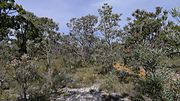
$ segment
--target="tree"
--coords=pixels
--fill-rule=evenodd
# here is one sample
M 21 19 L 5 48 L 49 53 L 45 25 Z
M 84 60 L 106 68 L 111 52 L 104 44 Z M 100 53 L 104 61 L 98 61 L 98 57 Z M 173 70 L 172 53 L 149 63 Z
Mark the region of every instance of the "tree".
M 10 36 L 8 36 L 10 32 L 10 29 L 16 29 L 19 27 L 15 24 L 16 20 L 16 15 L 23 14 L 24 12 L 24 10 L 21 5 L 16 4 L 14 0 L 1 0 L 0 3 L 0 20 L 1 18 L 0 23 L 0 33 L 1 31 L 0 37 L 0 41 L 4 40 L 2 39 L 8 39 L 6 38 Z
M 93 49 L 95 42 L 96 39 L 94 34 L 96 30 L 96 27 L 95 29 L 98 19 L 97 21 L 97 17 L 93 15 L 89 15 L 79 18 L 74 18 L 69 21 L 71 22 L 66 25 L 70 28 L 70 35 L 69 39 L 70 37 L 69 43 L 71 43 L 71 49 L 74 50 L 74 55 L 75 55 L 80 58 L 80 61 L 86 62 L 90 61 L 92 53 L 93 53 Z
M 40 88 L 42 88 L 43 89 L 39 89 L 43 91 L 45 96 L 49 98 L 52 91 L 57 89 L 55 85 L 55 82 L 57 85 L 61 85 L 59 84 L 57 84 L 57 81 L 54 79 L 58 79 L 56 78 L 59 77 L 59 71 L 55 68 L 58 68 L 53 66 L 53 64 L 52 66 L 53 60 L 57 58 L 59 54 L 55 53 L 57 52 L 57 47 L 59 47 L 59 42 L 62 40 L 59 40 L 60 36 L 61 36 L 60 33 L 57 32 L 59 28 L 57 23 L 53 21 L 53 20 L 46 17 L 45 17 L 38 18 L 40 17 L 34 17 L 30 12 L 28 18 L 31 19 L 32 23 L 38 28 L 42 39 L 40 43 L 38 43 L 39 48 L 35 47 L 35 49 L 37 48 L 38 50 L 36 51 L 37 53 L 33 55 L 39 55 L 39 56 L 35 58 L 38 58 L 38 60 L 43 59 L 41 60 L 46 61 L 44 69 L 43 70 L 45 71 L 42 71 L 39 73 L 43 79 L 41 83 L 42 84 Z M 30 47 L 33 47 L 33 43 L 32 43 L 28 45 L 30 45 Z M 30 49 L 30 52 L 34 52 L 33 51 L 34 48 Z M 59 83 L 60 83 L 60 81 L 58 82 Z M 41 51 L 40 49 L 41 47 Z
M 1 40 L 0 41 L 5 40 L 8 42 L 10 41 L 11 42 L 19 47 L 18 52 L 19 50 L 19 56 L 24 55 L 22 54 L 27 54 L 27 41 L 30 40 L 36 40 L 37 37 L 39 37 L 38 29 L 33 25 L 33 23 L 24 16 L 25 14 L 27 15 L 25 10 L 23 9 L 21 5 L 16 4 L 14 0 L 1 0 L 0 3 L 0 19 L 1 17 L 0 24 L 0 30 L 2 33 L 0 37 Z
M 133 19 L 133 20 L 129 22 L 127 26 L 124 27 L 124 36 L 125 40 L 124 41 L 125 45 L 124 49 L 127 50 L 131 50 L 127 53 L 130 57 L 128 63 L 135 67 L 137 67 L 144 66 L 147 71 L 147 75 L 146 79 L 142 80 L 140 80 L 140 88 L 144 94 L 148 94 L 152 99 L 161 100 L 171 100 L 176 99 L 176 94 L 175 94 L 170 90 L 171 89 L 165 86 L 170 85 L 171 85 L 171 83 L 165 80 L 170 80 L 172 75 L 173 75 L 173 71 L 169 72 L 168 64 L 161 62 L 165 59 L 169 58 L 169 54 L 170 55 L 178 53 L 179 49 L 179 41 L 180 37 L 179 36 L 178 25 L 172 21 L 168 20 L 168 12 L 160 7 L 156 7 L 156 8 L 155 12 L 150 12 L 142 10 L 137 10 L 132 14 L 134 18 Z M 127 56 L 123 58 L 127 59 Z M 163 91 L 161 92 L 156 92 L 158 91 Z M 126 51 L 123 52 L 126 53 Z
M 120 33 L 119 23 L 121 14 L 116 14 L 112 12 L 112 7 L 107 4 L 104 4 L 101 9 L 98 10 L 100 16 L 100 20 L 98 28 L 100 32 L 101 32 L 104 39 L 109 48 L 112 49 L 112 43 L 116 41 L 117 41 L 118 37 Z
M 180 28 L 179 24 L 180 20 L 179 21 L 180 17 L 180 13 L 179 9 L 173 8 L 170 12 L 171 16 L 177 21 L 169 21 L 166 27 L 164 28 L 166 28 L 166 32 L 164 33 L 166 33 L 166 37 L 164 37 L 164 44 L 165 42 L 164 47 L 165 45 L 164 50 L 166 51 L 167 55 L 167 56 L 172 58 L 175 57 L 180 56 L 180 40 L 179 42 L 180 38 Z
M 154 47 L 156 41 L 158 37 L 161 33 L 160 33 L 167 20 L 167 16 L 168 12 L 166 11 L 162 11 L 162 9 L 161 7 L 157 7 L 155 12 L 149 12 L 142 10 L 137 9 L 132 15 L 134 17 L 133 21 L 128 23 L 128 25 L 124 27 L 125 33 L 128 37 L 129 36 L 127 40 L 125 41 L 129 41 L 129 45 L 140 44 L 147 43 L 151 46 L 149 47 Z
M 46 89 L 49 89 L 49 92 L 51 92 L 53 85 L 54 81 L 53 83 L 53 74 L 55 71 L 53 67 L 52 68 L 52 63 L 53 57 L 55 53 L 53 51 L 54 47 L 52 46 L 55 46 L 58 40 L 58 33 L 56 32 L 58 29 L 58 25 L 51 19 L 46 18 L 42 18 L 40 19 L 42 26 L 40 26 L 44 29 L 42 29 L 44 38 L 43 40 L 44 50 L 45 48 L 44 52 L 44 56 L 46 56 L 46 62 L 47 60 L 46 68 L 46 72 L 44 74 L 46 75 L 43 75 L 47 78 L 45 78 L 46 80 L 46 84 L 44 85 L 48 88 Z
M 172 16 L 173 17 L 178 21 L 176 22 L 180 22 L 180 8 L 172 8 L 172 10 L 170 12 Z
M 41 35 L 39 34 L 42 34 L 38 32 L 39 30 L 39 28 L 38 30 L 31 21 L 27 19 L 23 16 L 17 16 L 17 18 L 15 19 L 17 19 L 16 23 L 20 26 L 19 29 L 15 30 L 12 36 L 16 38 L 16 39 L 13 40 L 14 43 L 17 44 L 18 48 L 19 46 L 19 50 L 18 50 L 21 55 L 23 54 L 27 54 L 27 42 L 33 40 L 35 42 L 42 41 L 38 39 L 41 39 Z
M 166 36 L 164 32 L 165 32 L 165 27 L 167 24 L 167 15 L 168 13 L 165 9 L 163 12 L 161 7 L 156 7 L 156 8 L 155 12 L 149 12 L 142 10 L 138 9 L 131 15 L 134 17 L 131 22 L 131 20 L 130 19 L 128 25 L 124 27 L 124 51 L 125 49 L 124 53 L 127 54 L 124 58 L 125 58 L 124 60 L 126 63 L 133 60 L 130 59 L 133 59 L 132 55 L 137 56 L 139 55 L 137 54 L 142 52 L 140 50 L 138 53 L 133 50 L 139 49 L 142 46 L 144 49 L 141 50 L 145 50 L 148 48 L 152 49 L 150 50 L 157 49 L 162 49 L 162 46 L 164 43 L 161 39 L 165 37 Z M 138 58 L 134 59 L 137 60 L 137 59 Z M 134 64 L 133 62 L 132 64 Z M 127 58 L 129 59 L 126 59 Z
M 7 78 L 10 83 L 14 81 L 15 81 L 20 88 L 21 101 L 23 99 L 25 100 L 23 101 L 28 101 L 27 97 L 27 93 L 29 93 L 26 91 L 30 90 L 30 86 L 32 86 L 32 82 L 36 80 L 37 80 L 38 76 L 37 72 L 37 68 L 36 65 L 32 64 L 28 59 L 28 56 L 25 54 L 21 56 L 21 60 L 17 60 L 16 58 L 12 59 L 8 65 L 7 63 L 5 70 L 6 68 L 6 73 L 7 77 L 10 77 L 8 78 Z
M 98 38 L 99 38 L 95 46 L 95 51 L 93 55 L 96 67 L 100 67 L 99 69 L 101 73 L 105 74 L 110 72 L 112 70 L 112 66 L 113 62 L 117 59 L 118 55 L 117 51 L 118 49 L 113 48 L 116 47 L 120 42 L 121 44 L 121 32 L 119 24 L 121 14 L 119 14 L 113 13 L 112 8 L 110 5 L 106 4 L 104 4 L 101 9 L 98 10 L 100 17 L 99 22 L 97 28 L 97 33 L 101 33 L 100 34 Z
M 14 3 L 16 2 L 12 0 L 4 1 L 4 0 L 0 2 L 0 3 L 2 8 L 0 8 L 0 16 L 4 20 L 0 21 L 1 26 L 0 28 L 3 31 L 0 38 L 1 38 L 0 42 L 8 46 L 5 48 L 3 48 L 3 51 L 1 55 L 3 55 L 5 60 L 3 61 L 4 65 L 3 66 L 11 61 L 13 56 L 13 58 L 14 62 L 18 62 L 13 65 L 6 71 L 7 73 L 6 78 L 12 80 L 12 82 L 16 81 L 22 89 L 23 93 L 23 99 L 27 100 L 27 96 L 28 87 L 33 84 L 30 82 L 35 79 L 36 79 L 36 74 L 34 74 L 36 68 L 29 63 L 25 62 L 21 56 L 25 54 L 29 55 L 28 62 L 29 60 L 34 58 L 37 54 L 37 52 L 39 52 L 43 53 L 43 55 L 47 56 L 47 71 L 52 69 L 51 66 L 51 60 L 52 58 L 50 56 L 52 51 L 52 47 L 56 42 L 57 44 L 57 38 L 55 37 L 59 35 L 57 35 L 58 24 L 54 23 L 52 19 L 44 18 L 40 18 L 36 16 L 32 13 L 26 11 L 22 9 L 22 7 Z M 6 52 L 13 53 L 13 55 L 9 54 L 2 54 Z M 39 51 L 40 48 L 43 48 L 44 50 Z M 47 80 L 47 82 L 51 82 L 51 80 Z M 56 38 L 56 39 L 56 40 L 54 39 L 52 38 Z M 2 47 L 4 47 L 3 44 Z

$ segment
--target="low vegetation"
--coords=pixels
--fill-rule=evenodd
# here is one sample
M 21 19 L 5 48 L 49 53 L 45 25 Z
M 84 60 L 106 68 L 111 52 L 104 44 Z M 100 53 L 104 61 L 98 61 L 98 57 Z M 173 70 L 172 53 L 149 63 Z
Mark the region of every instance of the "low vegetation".
M 121 15 L 113 12 L 113 8 L 109 4 L 104 4 L 98 11 L 99 15 L 89 15 L 78 18 L 72 18 L 67 25 L 69 29 L 69 33 L 63 34 L 58 31 L 58 24 L 51 19 L 46 17 L 39 17 L 30 12 L 26 11 L 22 6 L 17 4 L 14 0 L 0 0 L 0 100 L 5 101 L 13 100 L 28 101 L 49 101 L 53 99 L 53 94 L 58 94 L 59 90 L 65 87 L 74 88 L 88 87 L 94 84 L 99 84 L 101 90 L 111 93 L 129 94 L 133 92 L 153 100 L 154 101 L 178 101 L 180 98 L 180 46 L 180 28 L 179 24 L 180 14 L 179 9 L 173 8 L 170 10 L 166 10 L 160 7 L 156 7 L 155 11 L 151 12 L 138 9 L 133 12 L 131 17 L 127 18 L 127 24 L 120 27 Z

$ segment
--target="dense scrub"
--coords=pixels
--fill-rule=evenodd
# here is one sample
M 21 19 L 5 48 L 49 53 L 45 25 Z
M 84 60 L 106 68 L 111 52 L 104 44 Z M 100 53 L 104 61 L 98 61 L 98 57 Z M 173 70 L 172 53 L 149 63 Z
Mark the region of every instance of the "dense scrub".
M 77 88 L 99 84 L 101 89 L 108 92 L 114 92 L 123 94 L 127 94 L 133 92 L 140 92 L 139 95 L 148 97 L 155 101 L 178 101 L 180 98 L 180 63 L 180 29 L 179 25 L 180 21 L 180 14 L 179 9 L 166 10 L 160 7 L 156 7 L 154 12 L 147 11 L 138 9 L 133 12 L 131 17 L 127 18 L 127 24 L 120 27 L 119 23 L 122 14 L 113 13 L 112 7 L 105 3 L 98 11 L 100 15 L 89 15 L 78 18 L 72 18 L 67 25 L 69 29 L 69 33 L 63 34 L 58 31 L 58 24 L 49 18 L 43 17 L 39 17 L 30 12 L 25 11 L 22 6 L 16 4 L 14 0 L 0 0 L 0 100 L 18 100 L 16 99 L 27 101 L 48 101 L 52 99 L 52 94 L 58 94 L 59 89 L 66 87 L 73 88 Z M 115 64 L 123 64 L 121 65 L 115 66 Z M 170 16 L 174 19 L 169 19 Z

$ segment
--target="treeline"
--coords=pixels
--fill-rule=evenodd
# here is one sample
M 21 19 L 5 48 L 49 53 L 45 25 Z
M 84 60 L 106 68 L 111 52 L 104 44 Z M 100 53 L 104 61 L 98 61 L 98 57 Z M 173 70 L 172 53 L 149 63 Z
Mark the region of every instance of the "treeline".
M 120 28 L 121 14 L 114 13 L 111 6 L 105 3 L 98 11 L 99 15 L 89 15 L 78 18 L 72 18 L 67 24 L 70 32 L 64 34 L 59 32 L 58 24 L 51 19 L 46 17 L 39 17 L 30 12 L 26 11 L 21 5 L 16 4 L 14 0 L 0 0 L 0 99 L 8 100 L 14 98 L 26 101 L 29 100 L 35 101 L 40 98 L 43 101 L 52 99 L 52 95 L 69 82 L 73 82 L 73 80 L 66 75 L 77 68 L 87 67 L 85 68 L 94 68 L 97 73 L 102 75 L 111 74 L 118 75 L 113 68 L 113 63 L 121 63 L 125 66 L 134 67 L 132 68 L 135 72 L 142 66 L 147 72 L 147 77 L 144 79 L 137 79 L 133 82 L 138 84 L 137 90 L 142 92 L 142 94 L 147 95 L 154 100 L 160 100 L 175 101 L 180 99 L 179 90 L 179 80 L 172 80 L 171 75 L 173 72 L 172 67 L 162 60 L 170 60 L 174 58 L 179 58 L 180 52 L 180 29 L 179 25 L 180 21 L 180 14 L 179 9 L 166 10 L 160 7 L 156 7 L 154 12 L 147 11 L 138 9 L 133 12 L 131 17 L 126 18 L 128 23 L 124 26 Z M 60 60 L 57 64 L 53 64 L 56 59 Z

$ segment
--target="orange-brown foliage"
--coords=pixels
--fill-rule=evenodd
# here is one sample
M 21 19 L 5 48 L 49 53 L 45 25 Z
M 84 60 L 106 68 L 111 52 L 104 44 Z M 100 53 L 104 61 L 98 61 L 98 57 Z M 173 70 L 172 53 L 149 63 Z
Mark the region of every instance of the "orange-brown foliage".
M 139 77 L 144 78 L 145 78 L 146 74 L 146 72 L 144 68 L 142 67 L 140 67 L 139 74 L 138 73 Z
M 133 71 L 129 69 L 130 68 L 119 63 L 114 63 L 113 66 L 117 71 L 124 71 L 128 73 L 129 74 L 134 74 L 134 72 Z
M 137 75 L 141 78 L 145 78 L 146 74 L 146 72 L 144 68 L 142 67 L 141 66 L 138 74 L 136 74 L 129 68 L 131 67 L 125 66 L 122 64 L 118 63 L 114 63 L 113 66 L 117 71 L 122 71 L 126 72 L 131 75 Z

